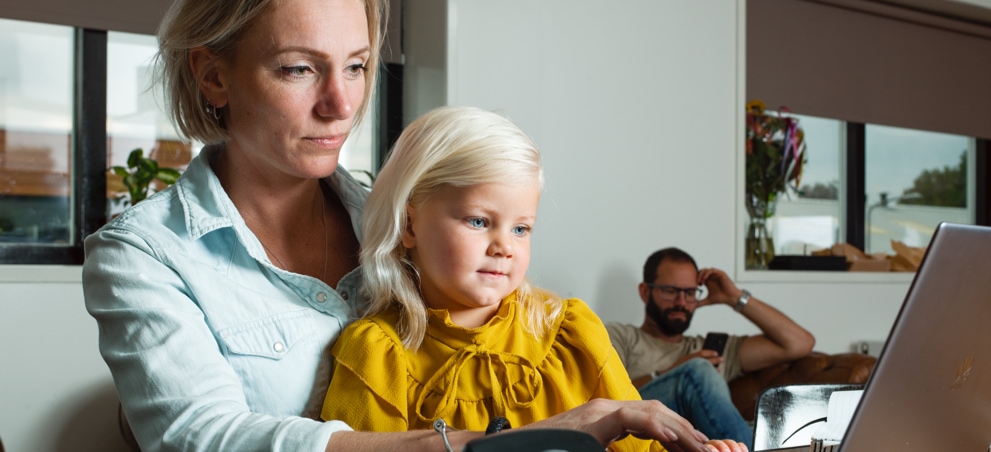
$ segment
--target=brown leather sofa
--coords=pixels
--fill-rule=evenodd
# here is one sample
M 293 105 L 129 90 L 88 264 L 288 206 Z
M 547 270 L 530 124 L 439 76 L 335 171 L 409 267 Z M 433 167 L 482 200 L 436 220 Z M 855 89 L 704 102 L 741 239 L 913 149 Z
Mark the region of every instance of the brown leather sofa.
M 751 421 L 755 418 L 757 401 L 761 392 L 767 388 L 774 386 L 797 384 L 856 383 L 866 383 L 876 361 L 875 357 L 865 354 L 858 353 L 826 354 L 813 351 L 810 355 L 794 361 L 773 366 L 743 375 L 729 382 L 729 386 L 733 402 L 746 420 Z

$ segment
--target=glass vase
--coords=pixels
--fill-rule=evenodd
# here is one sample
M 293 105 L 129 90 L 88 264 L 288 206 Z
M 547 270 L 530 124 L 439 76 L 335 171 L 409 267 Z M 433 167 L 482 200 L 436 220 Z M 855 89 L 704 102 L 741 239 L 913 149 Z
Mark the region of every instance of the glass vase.
M 767 270 L 770 262 L 774 257 L 774 247 L 773 240 L 767 229 L 767 220 L 773 216 L 775 204 L 773 198 L 769 200 L 762 199 L 756 196 L 749 195 L 747 201 L 747 209 L 749 221 L 745 242 L 745 267 L 749 270 Z

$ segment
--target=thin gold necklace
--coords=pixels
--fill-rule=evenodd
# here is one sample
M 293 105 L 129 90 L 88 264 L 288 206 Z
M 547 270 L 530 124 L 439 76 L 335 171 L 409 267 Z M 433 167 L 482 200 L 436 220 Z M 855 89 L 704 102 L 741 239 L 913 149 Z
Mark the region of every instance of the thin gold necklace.
M 326 281 L 326 276 L 328 261 L 328 249 L 329 245 L 327 235 L 327 228 L 326 219 L 327 213 L 325 196 L 321 188 L 322 198 L 322 219 L 324 243 L 324 258 L 322 276 L 321 281 Z M 275 258 L 281 268 L 287 271 L 291 271 L 285 263 L 269 248 L 258 238 L 259 242 L 268 253 Z

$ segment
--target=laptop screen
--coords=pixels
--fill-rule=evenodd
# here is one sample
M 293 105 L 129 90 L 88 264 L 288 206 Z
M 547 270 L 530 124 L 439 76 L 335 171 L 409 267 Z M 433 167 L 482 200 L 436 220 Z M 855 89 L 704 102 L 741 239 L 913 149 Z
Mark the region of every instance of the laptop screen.
M 937 229 L 912 283 L 839 449 L 845 452 L 885 450 L 939 451 L 944 450 L 987 451 L 991 442 L 991 228 L 943 223 Z

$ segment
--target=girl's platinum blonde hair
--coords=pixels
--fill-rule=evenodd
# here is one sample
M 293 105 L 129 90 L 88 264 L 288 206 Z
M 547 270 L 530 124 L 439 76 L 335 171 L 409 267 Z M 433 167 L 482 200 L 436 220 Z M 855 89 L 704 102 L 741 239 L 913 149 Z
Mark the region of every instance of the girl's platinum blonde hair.
M 190 50 L 203 46 L 222 58 L 232 59 L 239 39 L 261 14 L 287 0 L 176 0 L 168 10 L 158 30 L 159 50 L 155 58 L 156 72 L 156 83 L 161 83 L 171 120 L 184 136 L 209 144 L 222 143 L 228 140 L 227 130 L 207 111 L 207 103 L 200 90 L 199 85 L 190 67 L 189 58 Z M 363 2 L 368 23 L 368 31 L 371 50 L 365 74 L 365 88 L 363 100 L 356 113 L 352 128 L 357 127 L 367 109 L 377 77 L 387 4 L 386 0 L 355 0 Z
M 408 224 L 407 207 L 420 205 L 445 187 L 464 187 L 490 183 L 536 183 L 542 189 L 544 179 L 540 155 L 533 141 L 511 121 L 497 114 L 472 107 L 442 107 L 431 111 L 414 121 L 403 131 L 375 182 L 363 212 L 363 242 L 360 257 L 363 271 L 364 285 L 370 296 L 370 307 L 366 315 L 372 315 L 396 308 L 400 313 L 399 332 L 405 347 L 416 351 L 422 342 L 427 326 L 426 305 L 419 291 L 419 276 L 402 243 L 403 234 Z M 527 331 L 539 336 L 552 324 L 560 312 L 562 303 L 560 298 L 546 291 L 534 288 L 525 279 L 517 290 Z

